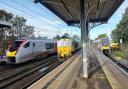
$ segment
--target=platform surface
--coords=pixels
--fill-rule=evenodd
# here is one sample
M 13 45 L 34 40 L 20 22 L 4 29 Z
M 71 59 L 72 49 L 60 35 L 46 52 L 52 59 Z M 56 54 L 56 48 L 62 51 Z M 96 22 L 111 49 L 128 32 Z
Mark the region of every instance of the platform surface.
M 47 87 L 43 86 L 46 88 L 42 88 L 41 85 L 44 85 L 41 82 L 34 85 L 28 88 L 29 89 L 36 89 L 34 88 L 43 89 L 128 89 L 128 76 L 124 73 L 116 66 L 111 62 L 109 60 L 104 54 L 99 51 L 95 49 L 91 48 L 93 49 L 90 49 L 88 54 L 89 58 L 88 61 L 89 59 L 89 78 L 85 79 L 86 78 L 82 78 L 82 61 L 80 55 L 75 59 L 74 60 L 69 66 L 63 69 L 63 72 L 62 72 L 55 78 L 47 84 L 46 83 Z M 54 77 L 52 76 L 58 72 L 54 72 L 51 76 Z M 51 78 L 49 77 L 44 80 Z M 63 67 L 61 66 L 59 69 L 60 69 Z M 45 80 L 44 82 L 46 82 Z
M 111 60 L 98 50 L 94 48 L 93 50 L 98 58 L 99 61 L 101 66 L 102 66 L 103 70 L 104 70 L 105 74 L 107 77 L 107 78 L 109 81 L 113 89 L 128 89 L 128 73 L 125 72 L 111 61 Z
M 91 50 L 90 49 L 89 55 L 90 53 L 89 59 L 90 63 L 88 64 L 90 64 L 89 71 L 89 75 L 90 75 L 88 79 L 85 79 L 81 77 L 82 73 L 82 69 L 80 69 L 78 74 L 74 74 L 74 81 L 68 85 L 71 86 L 66 88 L 67 89 L 112 89 L 111 85 L 110 85 L 108 80 L 103 71 L 97 58 Z

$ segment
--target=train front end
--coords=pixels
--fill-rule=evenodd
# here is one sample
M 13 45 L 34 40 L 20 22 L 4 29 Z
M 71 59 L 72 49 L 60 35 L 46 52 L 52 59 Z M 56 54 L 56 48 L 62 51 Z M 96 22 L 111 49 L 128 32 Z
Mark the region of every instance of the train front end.
M 110 45 L 109 38 L 107 36 L 101 39 L 102 47 L 102 52 L 105 54 L 109 54 L 110 52 Z
M 72 48 L 72 43 L 70 39 L 59 39 L 61 40 L 57 41 L 57 45 L 58 57 L 61 58 L 65 58 L 69 56 L 71 56 Z
M 114 50 L 119 50 L 119 44 L 116 42 L 112 42 L 111 44 L 111 48 L 114 52 Z
M 7 51 L 6 55 L 7 63 L 16 63 L 16 55 L 20 46 L 21 45 L 23 41 L 21 40 L 15 40 L 10 46 Z

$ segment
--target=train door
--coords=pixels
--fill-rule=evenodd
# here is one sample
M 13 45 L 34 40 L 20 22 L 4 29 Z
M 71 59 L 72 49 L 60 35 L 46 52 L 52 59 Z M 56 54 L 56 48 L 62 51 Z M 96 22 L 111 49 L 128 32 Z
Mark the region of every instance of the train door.
M 36 55 L 36 46 L 35 42 L 32 42 L 32 56 L 35 57 Z

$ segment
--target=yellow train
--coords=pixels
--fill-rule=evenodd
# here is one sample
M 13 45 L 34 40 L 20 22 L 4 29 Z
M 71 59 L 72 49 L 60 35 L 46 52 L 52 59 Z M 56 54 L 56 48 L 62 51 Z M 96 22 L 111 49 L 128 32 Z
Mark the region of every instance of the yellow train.
M 112 42 L 111 45 L 111 49 L 114 50 L 119 50 L 120 46 L 119 48 L 119 43 L 115 42 Z
M 80 41 L 75 41 L 68 38 L 63 38 L 65 39 L 61 39 L 57 41 L 57 46 L 58 58 L 60 59 L 69 57 L 76 51 L 80 49 Z

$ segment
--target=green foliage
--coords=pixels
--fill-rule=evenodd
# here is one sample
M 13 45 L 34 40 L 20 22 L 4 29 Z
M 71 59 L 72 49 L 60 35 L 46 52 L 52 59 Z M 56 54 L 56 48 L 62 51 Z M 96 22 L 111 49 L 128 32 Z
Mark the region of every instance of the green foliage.
M 98 35 L 98 39 L 106 37 L 107 35 L 105 33 L 103 34 Z
M 12 17 L 13 19 L 13 14 L 11 13 L 9 13 L 4 10 L 0 10 L 0 19 L 3 20 L 7 21 L 11 21 Z
M 34 28 L 35 27 L 26 25 L 26 21 L 28 21 L 23 17 L 17 16 L 13 17 L 15 16 L 11 13 L 9 13 L 4 10 L 0 10 L 0 20 L 6 21 L 10 21 L 8 22 L 12 23 L 12 27 L 11 28 L 5 27 L 0 27 L 0 40 L 1 44 L 0 42 L 1 46 L 0 44 L 0 49 L 3 49 L 3 52 L 7 47 L 7 42 L 4 41 L 11 41 L 15 40 L 17 36 L 19 37 L 23 37 L 23 36 L 27 37 L 31 36 L 34 37 L 34 36 L 33 32 L 34 34 Z
M 16 36 L 20 37 L 27 36 L 27 37 L 31 35 L 32 33 L 32 37 L 34 32 L 34 28 L 35 27 L 26 25 L 26 21 L 27 21 L 24 17 L 16 16 L 12 21 L 13 27 L 15 30 L 15 31 L 18 35 Z
M 60 38 L 70 38 L 69 34 L 68 33 L 64 33 L 64 35 Z
M 121 21 L 117 24 L 116 28 L 114 29 L 113 30 L 111 34 L 112 40 L 115 41 L 119 42 L 121 38 L 124 44 L 125 42 L 127 45 L 128 41 L 128 6 L 125 10 L 125 12 L 122 17 Z
M 124 59 L 128 59 L 128 48 L 127 50 L 121 51 L 112 51 L 112 54 L 117 57 L 120 57 Z

